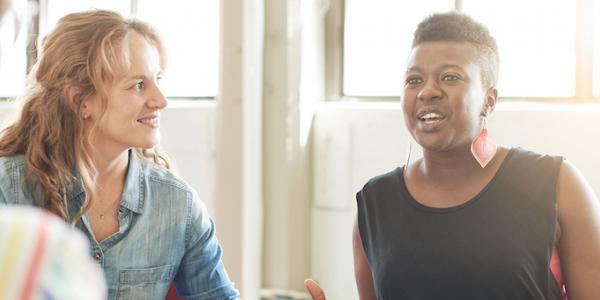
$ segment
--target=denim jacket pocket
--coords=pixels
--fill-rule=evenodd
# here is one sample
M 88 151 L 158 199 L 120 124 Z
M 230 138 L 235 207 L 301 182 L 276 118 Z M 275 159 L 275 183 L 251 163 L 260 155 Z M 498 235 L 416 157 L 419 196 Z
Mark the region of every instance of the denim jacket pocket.
M 119 276 L 119 284 L 118 299 L 165 299 L 168 288 L 174 277 L 174 268 L 172 264 L 158 267 L 138 269 L 125 269 L 120 271 Z

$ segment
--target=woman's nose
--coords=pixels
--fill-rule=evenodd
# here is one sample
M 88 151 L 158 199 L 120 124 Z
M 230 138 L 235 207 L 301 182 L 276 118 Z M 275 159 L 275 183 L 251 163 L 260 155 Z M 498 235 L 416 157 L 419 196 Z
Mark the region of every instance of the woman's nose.
M 151 95 L 151 97 L 148 104 L 153 108 L 164 109 L 168 104 L 168 100 L 158 85 L 154 85 L 154 89 Z
M 434 81 L 430 80 L 425 83 L 422 87 L 417 96 L 419 100 L 424 101 L 437 100 L 442 97 L 442 92 L 438 85 Z

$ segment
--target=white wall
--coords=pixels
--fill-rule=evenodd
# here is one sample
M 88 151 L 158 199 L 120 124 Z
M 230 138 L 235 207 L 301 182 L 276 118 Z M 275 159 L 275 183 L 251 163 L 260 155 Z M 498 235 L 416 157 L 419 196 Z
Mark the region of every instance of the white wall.
M 162 114 L 161 125 L 161 149 L 166 152 L 174 165 L 176 173 L 189 183 L 198 193 L 207 206 L 210 212 L 214 215 L 215 157 L 215 135 L 214 125 L 215 103 L 211 101 L 170 101 L 169 106 Z
M 388 171 L 404 163 L 407 140 L 401 109 L 398 103 L 353 103 L 326 103 L 318 109 L 315 119 L 313 173 L 314 187 L 314 198 L 312 240 L 312 274 L 325 288 L 330 299 L 358 299 L 354 282 L 351 243 L 351 232 L 356 209 L 355 194 L 369 178 Z M 537 152 L 564 156 L 581 170 L 597 194 L 600 194 L 600 105 L 586 105 L 578 106 L 556 105 L 512 104 L 501 103 L 488 123 L 492 137 L 499 144 L 518 146 Z M 419 145 L 413 144 L 413 150 Z
M 16 111 L 15 107 L 16 107 L 14 103 L 9 103 L 4 101 L 0 101 L 0 130 L 2 129 L 13 121 L 16 116 Z

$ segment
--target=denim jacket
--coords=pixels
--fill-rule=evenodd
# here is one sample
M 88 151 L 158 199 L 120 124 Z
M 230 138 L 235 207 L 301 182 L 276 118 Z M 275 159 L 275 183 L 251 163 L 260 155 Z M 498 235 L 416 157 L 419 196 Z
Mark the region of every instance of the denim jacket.
M 95 239 L 87 214 L 76 225 L 89 239 L 91 246 L 91 254 L 102 267 L 108 287 L 108 299 L 164 299 L 171 283 L 175 282 L 179 296 L 189 299 L 237 299 L 239 294 L 228 277 L 221 260 L 221 248 L 216 238 L 214 224 L 195 191 L 183 181 L 167 171 L 137 156 L 130 151 L 127 175 L 118 213 L 118 218 L 120 226 L 118 232 L 100 242 Z M 23 191 L 23 180 L 26 169 L 22 155 L 0 157 L 0 204 L 13 204 L 36 205 L 34 199 L 29 199 Z M 69 204 L 69 211 L 73 216 L 81 206 L 86 196 L 80 180 L 68 194 Z

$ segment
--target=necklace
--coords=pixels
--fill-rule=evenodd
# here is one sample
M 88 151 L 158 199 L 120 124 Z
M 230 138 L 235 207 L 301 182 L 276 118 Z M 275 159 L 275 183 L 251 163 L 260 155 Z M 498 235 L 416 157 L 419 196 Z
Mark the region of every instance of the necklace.
M 120 203 L 122 191 L 122 185 L 118 188 L 114 185 L 96 182 L 96 191 L 92 197 L 92 201 L 96 202 L 96 206 L 94 205 L 90 206 L 91 210 L 98 216 L 101 221 L 103 221 L 108 217 L 107 213 L 116 208 Z M 98 196 L 103 194 L 103 198 L 109 201 L 98 201 L 101 197 Z M 116 217 L 116 211 L 114 215 Z
M 104 220 L 106 212 L 100 213 L 98 211 L 94 210 L 94 211 L 98 216 L 99 214 L 99 218 L 102 220 Z
M 120 202 L 118 197 L 117 200 L 109 204 L 106 208 L 99 210 L 98 210 L 92 206 L 90 208 L 95 214 L 99 216 L 100 220 L 104 220 L 110 210 L 115 208 L 115 204 L 119 204 Z

